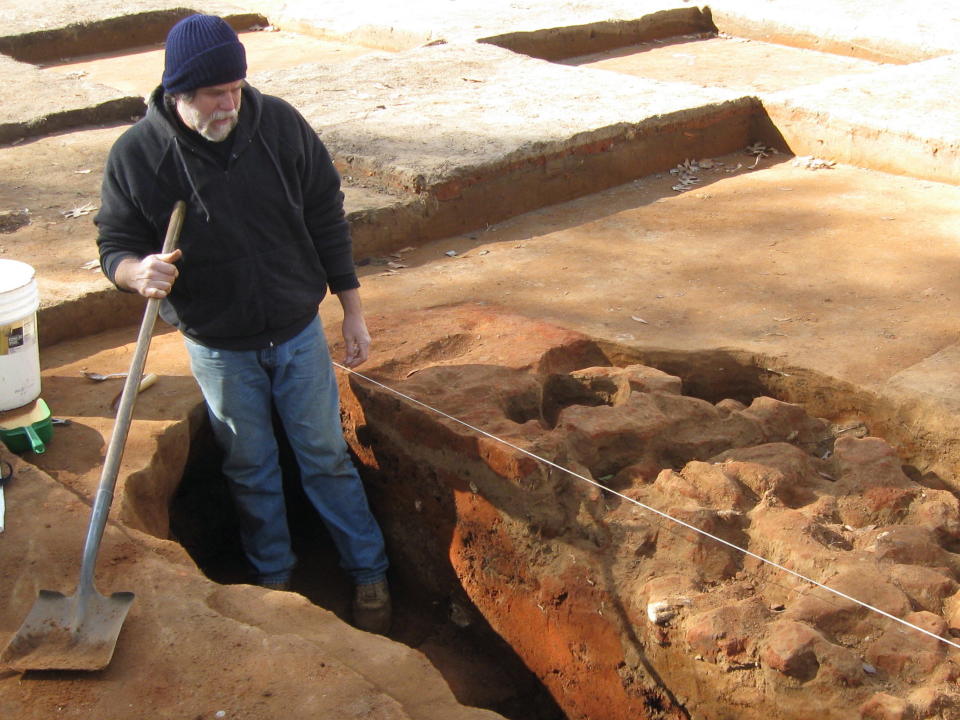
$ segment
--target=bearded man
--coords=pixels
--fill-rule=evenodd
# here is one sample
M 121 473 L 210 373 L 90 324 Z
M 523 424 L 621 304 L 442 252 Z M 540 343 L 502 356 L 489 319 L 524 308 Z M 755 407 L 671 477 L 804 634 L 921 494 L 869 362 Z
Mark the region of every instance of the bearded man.
M 178 22 L 167 36 L 162 84 L 151 94 L 146 115 L 117 140 L 108 157 L 96 222 L 102 271 L 121 289 L 162 300 L 160 315 L 182 333 L 195 377 L 202 391 L 215 437 L 224 453 L 223 469 L 241 517 L 241 540 L 256 584 L 288 590 L 296 559 L 292 550 L 272 415 L 275 410 L 297 459 L 304 490 L 336 544 L 343 567 L 355 582 L 354 623 L 363 629 L 384 633 L 390 622 L 390 598 L 386 580 L 387 562 L 382 533 L 369 509 L 363 485 L 349 455 L 339 418 L 339 396 L 317 307 L 329 288 L 342 305 L 347 367 L 355 367 L 368 358 L 370 339 L 363 315 L 338 174 L 324 145 L 303 117 L 284 100 L 262 94 L 246 83 L 246 52 L 235 31 L 219 16 L 193 15 Z M 166 254 L 159 253 L 173 205 L 182 198 L 188 205 L 178 249 Z

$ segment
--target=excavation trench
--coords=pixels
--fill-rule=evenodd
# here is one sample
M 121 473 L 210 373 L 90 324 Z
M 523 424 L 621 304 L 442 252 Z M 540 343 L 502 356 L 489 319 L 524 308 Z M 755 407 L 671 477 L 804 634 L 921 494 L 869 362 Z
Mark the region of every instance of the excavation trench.
M 435 575 L 438 568 L 419 568 L 416 574 L 397 566 L 390 573 L 394 607 L 394 622 L 388 637 L 422 651 L 438 669 L 462 704 L 493 710 L 512 720 L 561 720 L 565 716 L 536 677 L 526 667 L 521 660 L 472 607 L 459 588 L 435 583 L 425 586 L 416 579 L 422 574 Z M 220 471 L 222 455 L 205 420 L 192 437 L 189 459 L 170 507 L 171 536 L 181 543 L 207 577 L 222 584 L 253 582 L 240 546 L 238 523 L 225 478 Z M 280 424 L 275 419 L 293 544 L 299 563 L 292 579 L 292 589 L 349 623 L 351 619 L 352 582 L 340 568 L 333 543 L 299 485 L 299 471 Z M 409 541 L 404 536 L 393 535 L 388 541 L 391 547 Z M 396 518 L 391 524 L 402 524 L 404 518 Z
M 374 507 L 388 538 L 398 610 L 392 638 L 424 651 L 463 703 L 495 710 L 509 718 L 555 718 L 808 717 L 812 705 L 826 718 L 848 717 L 874 694 L 905 682 L 933 688 L 952 656 L 921 636 L 744 555 L 740 547 L 807 577 L 854 592 L 854 597 L 949 636 L 955 621 L 960 515 L 957 499 L 935 472 L 911 465 L 876 434 L 897 427 L 895 407 L 815 374 L 758 365 L 760 358 L 732 353 L 649 353 L 569 336 L 551 348 L 529 342 L 533 362 L 498 366 L 473 362 L 467 335 L 371 370 L 375 382 L 354 375 L 343 380 L 345 426 Z M 247 582 L 229 501 L 208 428 L 192 440 L 191 457 L 171 509 L 171 530 L 210 578 L 222 583 Z M 348 620 L 350 588 L 328 540 L 298 490 L 295 466 L 285 446 L 282 455 L 299 565 L 293 589 Z M 460 309 L 452 323 L 482 333 L 486 313 Z M 524 337 L 557 336 L 556 331 L 533 323 Z M 418 399 L 460 420 L 443 417 Z M 892 658 L 895 641 L 905 649 Z

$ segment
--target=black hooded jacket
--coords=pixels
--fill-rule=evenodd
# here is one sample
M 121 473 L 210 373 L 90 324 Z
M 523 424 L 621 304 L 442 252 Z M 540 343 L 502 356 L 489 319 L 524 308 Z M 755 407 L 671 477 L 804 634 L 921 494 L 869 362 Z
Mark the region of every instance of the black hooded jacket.
M 162 87 L 153 92 L 145 117 L 124 133 L 110 151 L 102 186 L 101 207 L 95 219 L 99 231 L 98 244 L 103 271 L 113 281 L 118 263 L 125 257 L 141 258 L 160 251 L 174 202 L 185 199 L 188 207 L 179 242 L 183 254 L 174 288 L 161 305 L 160 316 L 199 343 L 221 349 L 257 349 L 291 338 L 313 320 L 328 285 L 335 292 L 358 287 L 348 223 L 344 214 L 340 178 L 323 143 L 299 113 L 287 103 L 248 86 L 243 89 L 241 107 L 229 156 L 219 157 L 204 140 L 182 127 L 164 106 Z

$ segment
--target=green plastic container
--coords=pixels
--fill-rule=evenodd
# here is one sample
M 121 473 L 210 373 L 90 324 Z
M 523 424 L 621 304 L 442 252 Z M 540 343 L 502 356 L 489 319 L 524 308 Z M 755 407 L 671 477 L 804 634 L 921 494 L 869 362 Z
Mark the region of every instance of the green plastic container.
M 10 411 L 0 413 L 0 439 L 10 451 L 20 454 L 29 451 L 39 454 L 45 452 L 45 444 L 51 441 L 53 430 L 53 425 L 50 411 L 42 397 L 37 399 L 25 407 Z

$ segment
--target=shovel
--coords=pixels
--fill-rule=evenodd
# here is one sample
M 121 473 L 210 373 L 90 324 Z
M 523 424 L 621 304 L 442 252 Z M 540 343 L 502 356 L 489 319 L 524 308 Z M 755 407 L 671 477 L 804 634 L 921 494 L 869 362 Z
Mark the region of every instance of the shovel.
M 98 552 L 112 500 L 122 454 L 129 430 L 134 403 L 145 364 L 160 300 L 151 297 L 147 302 L 129 374 L 125 382 L 113 431 L 108 447 L 85 541 L 78 585 L 74 595 L 66 596 L 57 591 L 40 590 L 38 598 L 18 631 L 0 656 L 0 663 L 18 671 L 35 670 L 100 670 L 109 664 L 123 622 L 134 599 L 132 592 L 117 592 L 106 598 L 94 588 L 94 571 Z M 184 201 L 178 201 L 174 207 L 167 229 L 162 252 L 169 253 L 176 247 L 186 208 Z

